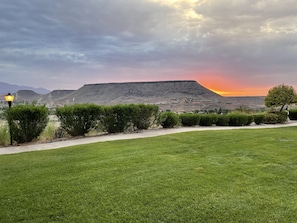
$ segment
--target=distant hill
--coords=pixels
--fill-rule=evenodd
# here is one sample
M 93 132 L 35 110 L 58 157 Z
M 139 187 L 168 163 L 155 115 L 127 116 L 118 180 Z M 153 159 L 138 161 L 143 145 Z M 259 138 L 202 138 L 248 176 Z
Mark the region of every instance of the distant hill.
M 264 97 L 239 97 L 229 98 L 221 96 L 197 83 L 196 81 L 187 80 L 185 81 L 167 81 L 145 82 L 110 83 L 98 84 L 87 84 L 76 90 L 57 90 L 50 92 L 47 94 L 39 94 L 35 92 L 26 90 L 19 91 L 15 94 L 16 98 L 16 101 L 35 101 L 39 104 L 45 104 L 49 107 L 61 106 L 66 104 L 87 103 L 93 103 L 102 105 L 125 104 L 133 103 L 136 104 L 140 103 L 151 104 L 155 104 L 159 106 L 161 110 L 168 110 L 181 112 L 186 111 L 225 109 L 233 109 L 245 106 L 256 108 L 264 107 Z
M 35 88 L 26 86 L 22 86 L 0 82 L 0 94 L 5 95 L 3 94 L 11 93 L 15 93 L 20 90 L 30 90 L 35 92 L 39 94 L 46 94 L 50 92 L 49 90 L 42 88 Z

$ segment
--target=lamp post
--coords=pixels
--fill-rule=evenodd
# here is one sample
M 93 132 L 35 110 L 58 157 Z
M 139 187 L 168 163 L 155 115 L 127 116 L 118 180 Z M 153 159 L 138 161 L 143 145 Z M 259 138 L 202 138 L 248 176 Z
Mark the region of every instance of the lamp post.
M 14 99 L 14 95 L 11 95 L 9 92 L 6 96 L 5 94 L 5 99 L 8 104 L 10 110 L 13 101 Z M 8 120 L 9 124 L 8 122 L 9 126 L 10 140 L 10 145 L 11 145 L 13 144 L 12 140 L 11 127 L 11 121 L 10 119 Z

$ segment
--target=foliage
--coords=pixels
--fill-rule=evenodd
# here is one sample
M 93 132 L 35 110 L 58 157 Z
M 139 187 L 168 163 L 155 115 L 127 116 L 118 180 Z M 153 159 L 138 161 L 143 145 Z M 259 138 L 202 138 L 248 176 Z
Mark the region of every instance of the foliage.
M 181 124 L 184 126 L 192 126 L 199 125 L 200 120 L 200 116 L 198 114 L 186 113 L 185 113 L 180 115 Z
M 293 87 L 292 86 L 280 85 L 269 90 L 268 94 L 265 98 L 265 104 L 267 107 L 271 107 L 273 108 L 281 106 L 280 107 L 280 111 L 282 111 L 286 105 L 288 105 L 293 104 L 297 102 L 297 95 Z
M 200 121 L 199 125 L 202 126 L 211 126 L 216 123 L 218 115 L 214 114 L 201 114 L 200 117 Z
M 229 125 L 230 117 L 227 115 L 219 115 L 217 120 L 216 123 L 217 126 L 227 126 Z
M 248 114 L 248 120 L 246 124 L 247 125 L 249 125 L 253 123 L 254 122 L 254 118 L 252 114 Z
M 0 156 L 0 191 L 1 205 L 0 218 L 2 223 L 11 223 L 20 222 L 24 223 L 57 222 L 70 223 L 93 222 L 245 222 L 280 222 L 291 223 L 296 222 L 297 216 L 296 209 L 297 205 L 296 182 L 297 177 L 296 126 L 287 128 L 221 131 L 200 131 L 176 134 L 150 138 L 97 143 L 54 150 Z
M 9 125 L 11 129 L 12 139 L 18 143 L 30 142 L 34 139 L 38 137 L 45 128 L 49 120 L 48 115 L 48 110 L 45 106 L 23 105 L 18 105 L 11 108 L 7 110 L 7 118 Z
M 292 120 L 297 120 L 297 109 L 290 109 L 289 112 L 289 119 Z
M 260 113 L 258 114 L 254 114 L 253 117 L 254 121 L 256 125 L 259 125 L 264 123 L 265 115 L 264 113 Z
M 232 126 L 242 126 L 249 125 L 251 123 L 251 119 L 248 117 L 251 117 L 247 114 L 239 112 L 235 112 L 233 113 L 229 113 L 228 115 L 230 119 L 229 121 L 229 125 Z
M 265 124 L 277 124 L 278 122 L 278 116 L 277 114 L 268 112 L 268 113 L 265 114 L 264 121 Z
M 61 124 L 61 128 L 65 130 L 69 135 L 74 136 L 82 136 L 89 132 L 94 128 L 95 128 L 103 113 L 103 110 L 101 106 L 93 104 L 77 104 L 75 105 L 65 105 L 64 107 L 60 107 L 56 108 L 56 114 Z
M 272 113 L 276 114 L 278 117 L 278 123 L 282 124 L 287 122 L 288 118 L 288 115 L 287 111 L 277 111 Z
M 42 141 L 52 140 L 56 139 L 56 133 L 58 128 L 56 127 L 54 123 L 49 122 L 45 128 L 40 135 L 39 138 Z
M 104 115 L 102 119 L 102 123 L 104 130 L 108 132 L 109 133 L 116 133 L 125 132 L 129 127 L 133 127 L 133 119 L 133 115 L 137 114 L 137 112 L 135 108 L 135 106 L 127 105 L 122 105 L 118 104 L 120 105 L 106 106 L 103 107 L 104 112 Z
M 9 144 L 9 131 L 8 126 L 7 124 L 3 124 L 1 125 L 0 126 L 0 145 L 1 145 L 5 146 Z
M 160 123 L 163 128 L 172 128 L 178 125 L 179 123 L 179 115 L 173 112 L 164 112 L 160 114 Z
M 148 129 L 150 127 L 157 121 L 159 112 L 159 107 L 155 105 L 148 105 L 142 104 L 138 104 L 136 105 L 129 105 L 134 109 L 131 109 L 133 113 L 132 117 L 132 121 L 134 125 L 135 128 L 140 130 L 144 129 Z

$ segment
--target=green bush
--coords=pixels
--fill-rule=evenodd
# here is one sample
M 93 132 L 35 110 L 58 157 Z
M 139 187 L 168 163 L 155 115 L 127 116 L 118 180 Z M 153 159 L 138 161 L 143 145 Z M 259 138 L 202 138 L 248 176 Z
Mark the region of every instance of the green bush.
M 289 119 L 292 120 L 297 120 L 297 109 L 290 109 L 289 112 Z
M 61 107 L 56 108 L 56 114 L 61 124 L 61 128 L 65 130 L 69 135 L 74 136 L 83 136 L 87 133 L 89 132 L 97 126 L 98 122 L 103 114 L 103 110 L 101 106 L 93 104 L 78 104 L 74 105 Z
M 17 105 L 7 110 L 7 118 L 9 125 L 11 129 L 12 139 L 18 143 L 30 142 L 34 139 L 38 137 L 45 128 L 49 120 L 48 115 L 48 110 L 45 106 L 23 105 Z
M 218 126 L 228 126 L 229 124 L 230 117 L 227 115 L 219 115 L 217 119 L 216 124 Z
M 278 122 L 278 115 L 273 113 L 266 113 L 264 117 L 264 123 L 267 124 L 277 124 Z
M 164 112 L 160 114 L 160 123 L 163 128 L 173 128 L 173 127 L 178 125 L 179 123 L 179 115 L 175 113 L 171 112 Z
M 202 126 L 211 126 L 216 123 L 217 117 L 216 115 L 212 114 L 201 114 L 200 117 L 200 121 L 199 125 Z
M 133 118 L 132 120 L 133 115 L 137 114 L 137 112 L 135 106 L 131 105 L 115 105 L 111 106 L 104 106 L 104 116 L 102 120 L 102 124 L 105 131 L 109 133 L 116 133 L 125 132 L 129 127 L 133 126 Z
M 134 127 L 135 128 L 140 130 L 144 129 L 148 129 L 150 127 L 157 121 L 159 112 L 159 107 L 155 105 L 151 105 L 139 104 L 137 105 L 130 105 L 132 109 L 131 109 L 133 114 L 131 114 L 132 116 L 132 120 Z
M 247 114 L 248 116 L 248 123 L 247 121 L 246 125 L 250 125 L 254 122 L 254 118 L 253 115 L 249 114 Z
M 244 126 L 249 124 L 249 115 L 244 113 L 231 113 L 229 114 L 228 115 L 230 119 L 229 122 L 230 127 L 231 126 Z
M 200 116 L 197 114 L 185 113 L 180 115 L 181 124 L 184 126 L 192 126 L 199 125 L 200 120 Z
M 258 125 L 263 124 L 265 119 L 265 114 L 254 114 L 253 117 L 255 124 Z
M 275 111 L 277 112 L 273 112 L 278 116 L 278 123 L 282 124 L 287 122 L 288 118 L 288 115 L 286 111 Z

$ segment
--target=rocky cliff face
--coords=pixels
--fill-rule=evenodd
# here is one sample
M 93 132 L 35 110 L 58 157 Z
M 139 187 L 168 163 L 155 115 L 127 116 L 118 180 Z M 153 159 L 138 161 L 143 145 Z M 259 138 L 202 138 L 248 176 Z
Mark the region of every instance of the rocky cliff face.
M 96 84 L 88 84 L 75 91 L 53 91 L 46 95 L 32 94 L 32 100 L 36 100 L 40 104 L 46 104 L 51 107 L 59 105 L 81 103 L 92 103 L 106 105 L 135 103 L 155 104 L 159 106 L 161 110 L 184 111 L 204 110 L 223 109 L 233 109 L 240 106 L 240 99 L 236 98 L 236 100 L 227 99 L 211 91 L 194 81 L 159 81 L 157 82 L 138 82 L 118 83 Z M 29 94 L 22 94 L 25 92 L 18 92 L 18 100 L 25 100 L 30 101 Z M 253 105 L 257 107 L 261 105 Z

